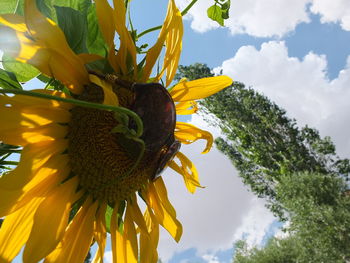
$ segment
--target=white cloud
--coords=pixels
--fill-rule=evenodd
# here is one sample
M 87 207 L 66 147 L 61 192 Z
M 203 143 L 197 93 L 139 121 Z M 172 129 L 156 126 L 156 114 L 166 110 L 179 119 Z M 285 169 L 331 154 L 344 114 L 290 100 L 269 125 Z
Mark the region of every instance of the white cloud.
M 311 7 L 311 11 L 316 14 L 320 14 L 321 16 L 321 22 L 325 23 L 334 22 L 340 22 L 341 27 L 345 30 L 350 31 L 350 5 L 349 0 L 314 0 L 312 5 Z
M 206 254 L 201 257 L 208 263 L 220 263 L 218 259 L 215 255 L 210 254 Z
M 263 1 L 257 0 L 237 0 L 231 1 L 230 18 L 225 23 L 225 24 L 233 34 L 242 33 L 246 33 L 251 35 L 260 37 L 281 36 L 295 29 L 296 25 L 302 22 L 308 22 L 309 20 L 306 10 L 306 4 L 312 0 L 293 0 L 293 3 L 287 0 L 267 0 Z M 218 27 L 218 25 L 209 19 L 206 11 L 209 6 L 213 5 L 214 1 L 212 0 L 200 0 L 189 12 L 189 16 L 192 21 L 191 26 L 195 31 L 204 32 Z M 183 7 L 191 1 L 188 0 L 177 0 L 178 4 Z
M 310 13 L 320 14 L 322 23 L 336 22 L 340 22 L 341 26 L 344 30 L 350 30 L 350 5 L 348 0 L 293 0 L 292 2 L 288 0 L 267 0 L 263 1 L 257 0 L 236 0 L 231 2 L 230 18 L 225 21 L 225 26 L 227 26 L 232 34 L 247 34 L 258 37 L 281 37 L 286 34 L 295 30 L 296 26 L 301 23 L 305 23 L 310 22 Z M 219 27 L 217 23 L 210 20 L 207 16 L 207 9 L 215 2 L 212 0 L 201 0 L 195 4 L 186 17 L 192 20 L 191 26 L 194 30 L 202 33 Z M 177 0 L 178 5 L 183 8 L 191 1 L 189 0 Z
M 248 214 L 243 217 L 243 222 L 239 228 L 235 231 L 234 238 L 235 241 L 242 239 L 244 239 L 249 247 L 260 245 L 264 238 L 270 226 L 276 219 L 264 206 L 264 202 L 254 197 L 249 205 L 251 208 Z
M 182 147 L 182 152 L 186 154 L 193 162 L 196 166 L 200 175 L 201 183 L 206 188 L 202 189 L 198 189 L 194 195 L 189 194 L 186 190 L 181 177 L 168 169 L 163 176 L 168 189 L 169 197 L 175 208 L 179 219 L 183 225 L 183 237 L 177 245 L 168 234 L 162 231 L 159 244 L 159 254 L 162 260 L 166 262 L 170 259 L 175 252 L 180 252 L 190 248 L 197 248 L 198 258 L 209 253 L 215 255 L 215 251 L 233 248 L 234 236 L 243 223 L 248 228 L 254 226 L 243 222 L 252 209 L 257 209 L 264 212 L 259 215 L 259 220 L 253 222 L 257 228 L 264 227 L 260 225 L 261 220 L 265 224 L 265 216 L 272 217 L 262 202 L 256 203 L 252 202 L 254 195 L 248 191 L 239 178 L 236 171 L 227 158 L 214 147 L 210 153 L 203 155 L 199 153 L 204 149 L 204 143 L 197 142 L 187 147 Z M 192 122 L 204 129 L 209 129 L 200 116 L 194 116 Z
M 267 95 L 270 99 L 286 110 L 289 116 L 297 119 L 298 123 L 302 125 L 308 124 L 312 127 L 318 128 L 323 136 L 330 135 L 337 146 L 338 152 L 343 155 L 349 153 L 350 145 L 350 140 L 348 135 L 350 131 L 349 118 L 350 104 L 349 105 L 350 96 L 350 58 L 349 56 L 347 66 L 341 71 L 336 79 L 329 80 L 327 76 L 327 58 L 323 55 L 318 55 L 311 52 L 305 56 L 302 60 L 294 57 L 289 57 L 287 48 L 284 42 L 279 42 L 274 41 L 262 44 L 260 51 L 251 46 L 241 47 L 233 57 L 223 62 L 222 67 L 224 73 Z M 216 72 L 222 68 L 215 69 Z

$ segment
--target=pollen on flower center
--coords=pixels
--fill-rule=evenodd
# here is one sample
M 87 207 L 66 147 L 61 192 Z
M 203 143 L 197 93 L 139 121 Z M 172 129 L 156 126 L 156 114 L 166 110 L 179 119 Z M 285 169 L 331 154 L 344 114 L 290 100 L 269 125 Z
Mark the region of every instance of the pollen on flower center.
M 157 164 L 156 160 L 159 153 L 145 153 L 138 167 L 130 174 L 128 173 L 136 161 L 118 142 L 118 137 L 123 135 L 111 132 L 112 129 L 118 125 L 113 113 L 101 110 L 80 107 L 76 107 L 71 110 L 72 117 L 69 126 L 68 138 L 69 142 L 68 151 L 72 172 L 79 177 L 81 187 L 96 199 L 112 203 L 126 199 L 134 192 L 141 189 L 155 169 Z M 95 86 L 90 86 L 85 88 L 79 99 L 87 100 L 93 102 L 101 102 L 103 97 L 102 89 Z M 116 94 L 123 98 L 119 101 L 123 101 L 127 104 L 127 99 L 120 94 Z

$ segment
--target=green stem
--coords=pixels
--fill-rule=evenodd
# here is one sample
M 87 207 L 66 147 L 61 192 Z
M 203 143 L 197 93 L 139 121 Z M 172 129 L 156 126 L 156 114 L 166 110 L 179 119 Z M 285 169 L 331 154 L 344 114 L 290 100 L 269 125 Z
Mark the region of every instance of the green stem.
M 76 105 L 83 107 L 93 108 L 95 109 L 111 111 L 129 115 L 132 119 L 133 118 L 137 126 L 136 137 L 140 137 L 142 135 L 143 131 L 143 125 L 142 121 L 138 115 L 134 112 L 130 110 L 123 107 L 114 106 L 95 103 L 88 102 L 74 99 L 71 99 L 54 96 L 46 94 L 28 91 L 23 90 L 5 89 L 0 89 L 0 93 L 8 93 L 17 94 L 47 99 L 59 101 Z
M 191 2 L 181 13 L 182 16 L 186 15 L 187 13 L 198 0 L 192 0 Z
M 148 33 L 158 30 L 162 28 L 161 24 L 160 26 L 157 26 L 146 30 L 140 33 L 137 37 L 138 38 L 139 38 Z
M 154 27 L 146 30 L 140 33 L 137 37 L 138 38 L 139 38 L 148 33 L 158 30 L 162 28 L 162 25 L 160 25 L 155 27 Z M 191 2 L 181 13 L 182 16 L 186 15 L 188 12 L 192 7 L 198 0 L 192 0 Z
M 18 165 L 19 162 L 13 161 L 3 161 L 2 160 L 1 165 Z

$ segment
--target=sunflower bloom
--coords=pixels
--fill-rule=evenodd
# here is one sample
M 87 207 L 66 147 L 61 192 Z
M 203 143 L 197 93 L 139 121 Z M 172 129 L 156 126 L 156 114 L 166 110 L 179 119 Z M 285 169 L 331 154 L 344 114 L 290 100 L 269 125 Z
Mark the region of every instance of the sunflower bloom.
M 11 262 L 23 247 L 23 262 L 69 262 L 76 263 L 83 262 L 92 244 L 97 241 L 98 249 L 93 262 L 103 262 L 107 232 L 111 235 L 113 262 L 124 263 L 131 262 L 152 263 L 158 261 L 157 249 L 160 225 L 165 228 L 176 241 L 180 240 L 182 233 L 181 223 L 177 220 L 175 210 L 168 199 L 167 192 L 161 173 L 168 166 L 181 175 L 188 190 L 192 193 L 200 186 L 197 170 L 190 160 L 179 150 L 181 143 L 189 144 L 203 138 L 208 143 L 202 153 L 209 151 L 213 141 L 211 134 L 187 123 L 176 122 L 176 114 L 193 114 L 198 109 L 195 100 L 209 96 L 230 85 L 232 80 L 224 76 L 179 83 L 168 91 L 162 85 L 148 81 L 159 82 L 165 73 L 165 85 L 169 87 L 174 77 L 180 56 L 183 31 L 182 17 L 173 0 L 170 0 L 165 20 L 155 45 L 147 51 L 143 67 L 138 67 L 135 44 L 125 24 L 126 10 L 123 0 L 113 0 L 114 9 L 104 0 L 96 0 L 96 8 L 100 29 L 109 51 L 105 59 L 113 69 L 113 73 L 87 71 L 86 63 L 102 58 L 92 54 L 75 54 L 68 45 L 64 34 L 55 22 L 41 14 L 37 9 L 35 0 L 25 0 L 25 17 L 12 14 L 0 15 L 0 48 L 21 62 L 33 65 L 45 75 L 58 80 L 68 88 L 69 92 L 36 89 L 32 92 L 64 98 L 127 108 L 138 114 L 143 122 L 143 133 L 140 138 L 145 144 L 144 153 L 137 162 L 140 144 L 123 133 L 124 126 L 136 126 L 133 122 L 122 118 L 113 112 L 74 105 L 70 103 L 20 95 L 0 95 L 0 135 L 0 141 L 8 144 L 21 146 L 22 150 L 19 165 L 13 170 L 0 176 L 0 217 L 6 217 L 0 229 L 0 262 Z M 151 78 L 152 70 L 164 46 L 166 47 L 162 68 L 157 75 Z M 137 193 L 146 204 L 145 212 L 141 211 L 138 204 Z M 118 52 L 114 42 L 115 32 L 119 35 Z

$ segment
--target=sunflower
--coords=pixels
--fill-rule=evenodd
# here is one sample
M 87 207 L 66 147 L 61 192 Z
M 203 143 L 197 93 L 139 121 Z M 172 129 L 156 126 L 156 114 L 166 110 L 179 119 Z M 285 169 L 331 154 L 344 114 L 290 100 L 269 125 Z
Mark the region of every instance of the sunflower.
M 92 244 L 97 242 L 98 249 L 93 262 L 103 262 L 107 231 L 111 234 L 113 262 L 139 262 L 150 263 L 158 261 L 157 248 L 160 224 L 178 242 L 182 233 L 181 223 L 177 220 L 175 210 L 168 199 L 167 192 L 161 173 L 168 166 L 181 175 L 188 190 L 192 193 L 200 186 L 196 169 L 190 160 L 179 151 L 181 143 L 188 144 L 200 139 L 208 140 L 203 153 L 208 152 L 213 142 L 211 134 L 187 123 L 176 122 L 176 114 L 191 114 L 197 111 L 196 100 L 210 95 L 230 85 L 232 80 L 224 76 L 215 77 L 192 81 L 184 80 L 168 89 L 158 84 L 165 72 L 165 87 L 170 86 L 176 71 L 180 55 L 183 30 L 181 14 L 175 5 L 174 0 L 170 0 L 165 20 L 156 42 L 147 52 L 141 68 L 137 62 L 137 48 L 125 24 L 126 9 L 123 0 L 114 0 L 114 9 L 104 0 L 96 0 L 96 9 L 101 31 L 109 51 L 105 59 L 113 70 L 113 74 L 87 70 L 86 64 L 102 58 L 92 54 L 75 54 L 68 45 L 64 34 L 55 22 L 46 17 L 38 11 L 35 0 L 24 0 L 24 17 L 14 14 L 0 15 L 0 48 L 21 62 L 33 65 L 45 75 L 58 80 L 67 87 L 67 92 L 39 89 L 31 92 L 51 99 L 20 95 L 0 95 L 0 142 L 23 147 L 18 167 L 0 177 L 0 217 L 6 217 L 0 229 L 0 262 L 11 262 L 23 247 L 23 262 L 74 262 L 83 262 Z M 75 101 L 123 108 L 136 113 L 143 122 L 143 134 L 136 137 L 137 123 L 126 115 L 116 112 L 77 105 L 68 101 Z M 165 45 L 163 66 L 156 76 L 151 78 L 152 70 L 161 52 Z M 141 211 L 138 204 L 141 199 L 145 202 L 145 212 Z M 119 37 L 118 47 L 114 42 L 116 31 Z

